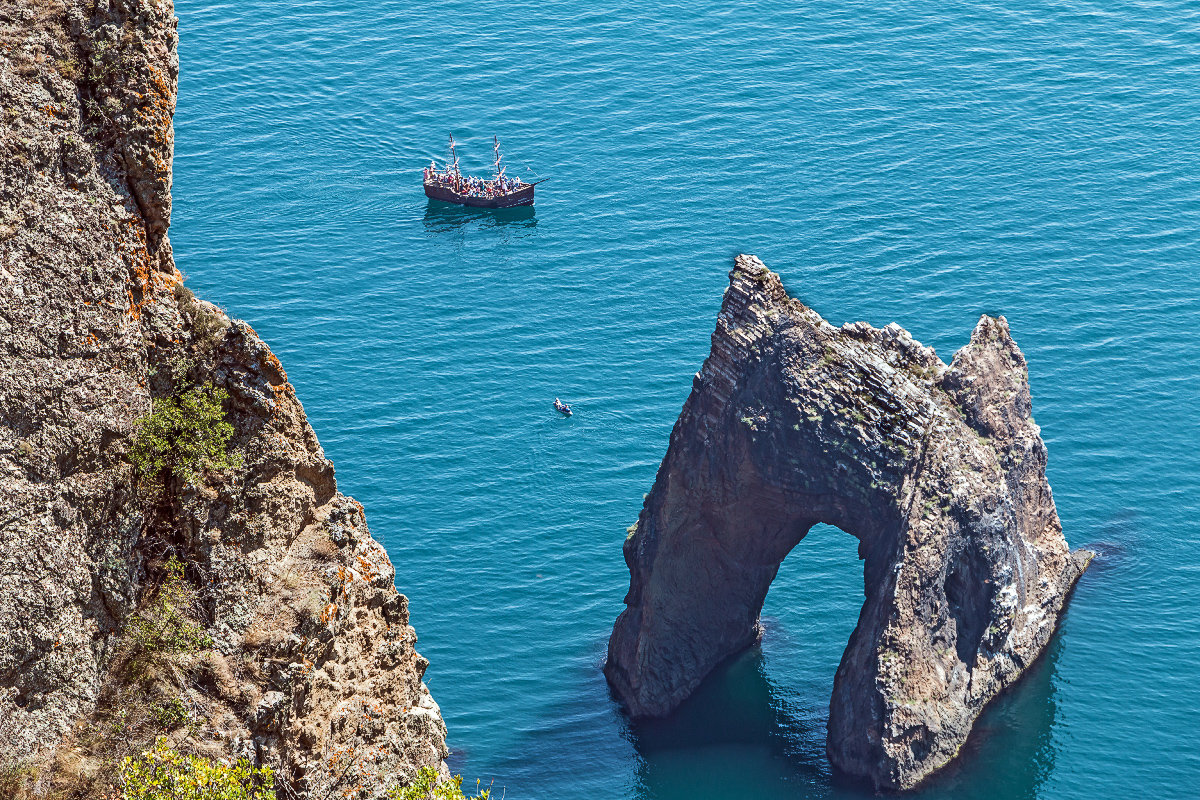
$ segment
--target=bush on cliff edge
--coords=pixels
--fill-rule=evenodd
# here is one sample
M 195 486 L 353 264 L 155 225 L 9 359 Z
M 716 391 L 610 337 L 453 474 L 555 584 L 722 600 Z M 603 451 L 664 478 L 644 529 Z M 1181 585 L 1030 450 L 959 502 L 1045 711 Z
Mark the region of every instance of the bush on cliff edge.
M 207 383 L 192 388 L 180 394 L 154 401 L 151 413 L 138 420 L 137 436 L 129 455 L 139 477 L 150 479 L 176 477 L 186 481 L 192 479 L 202 469 L 224 469 L 238 467 L 242 462 L 240 454 L 229 452 L 228 445 L 234 431 L 232 425 L 225 420 L 222 405 L 229 397 L 226 391 Z
M 243 759 L 232 765 L 226 765 L 193 755 L 185 755 L 171 748 L 165 739 L 160 738 L 153 748 L 136 757 L 127 757 L 122 764 L 121 773 L 122 800 L 274 800 L 274 773 L 269 767 L 255 768 Z
M 414 782 L 408 786 L 392 788 L 388 793 L 388 800 L 488 800 L 490 793 L 489 789 L 480 790 L 474 798 L 467 798 L 461 790 L 462 776 L 455 776 L 449 780 L 439 781 L 438 772 L 432 767 L 425 766 L 420 769 Z

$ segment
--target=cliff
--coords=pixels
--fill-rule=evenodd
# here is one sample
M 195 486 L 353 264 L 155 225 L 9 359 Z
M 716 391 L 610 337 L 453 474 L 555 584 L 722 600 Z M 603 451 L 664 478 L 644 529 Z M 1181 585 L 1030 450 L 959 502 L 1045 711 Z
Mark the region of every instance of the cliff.
M 623 549 L 632 576 L 626 606 L 612 632 L 605 672 L 616 695 L 633 716 L 662 716 L 676 707 L 720 661 L 756 641 L 763 600 L 782 560 L 818 521 L 834 525 L 858 538 L 866 600 L 835 676 L 826 751 L 835 767 L 883 789 L 910 788 L 955 757 L 984 705 L 1018 677 L 1046 646 L 1070 590 L 1091 556 L 1067 547 L 1045 475 L 1047 452 L 1032 417 L 1027 368 L 1003 318 L 984 317 L 949 366 L 894 324 L 880 330 L 861 323 L 834 328 L 811 309 L 787 295 L 778 277 L 752 256 L 737 257 L 707 360 L 696 377 L 643 510 Z
M 281 796 L 325 796 L 333 786 L 378 796 L 387 780 L 406 780 L 425 764 L 443 769 L 445 727 L 422 678 L 427 662 L 417 654 L 405 597 L 395 590 L 393 565 L 368 530 L 361 505 L 338 492 L 334 475 L 279 361 L 249 326 L 190 294 L 174 265 L 169 242 L 172 126 L 178 68 L 174 11 L 170 0 L 18 0 L 0 6 L 0 529 L 0 767 L 19 765 L 40 792 L 65 797 L 105 797 L 120 759 L 164 734 L 181 750 L 214 757 L 242 756 L 277 769 Z M 222 397 L 236 465 L 168 479 L 156 490 L 131 465 L 130 450 L 151 403 L 198 387 Z M 186 635 L 151 648 L 131 632 L 144 619 L 173 624 Z

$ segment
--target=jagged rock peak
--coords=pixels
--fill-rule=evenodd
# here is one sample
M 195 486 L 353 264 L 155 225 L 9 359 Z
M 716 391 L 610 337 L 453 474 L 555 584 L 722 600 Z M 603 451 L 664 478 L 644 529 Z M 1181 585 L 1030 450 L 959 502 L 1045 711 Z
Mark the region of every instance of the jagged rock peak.
M 631 576 L 626 609 L 613 626 L 605 672 L 616 695 L 634 717 L 661 716 L 675 709 L 720 661 L 757 641 L 762 603 L 782 560 L 816 523 L 830 523 L 857 537 L 864 566 L 864 606 L 836 674 L 829 719 L 828 756 L 839 770 L 870 780 L 877 788 L 910 788 L 954 758 L 984 705 L 1018 677 L 1046 646 L 1069 592 L 1091 555 L 1069 552 L 1045 476 L 1046 450 L 1033 422 L 1026 364 L 1003 319 L 984 316 L 950 366 L 894 323 L 880 330 L 860 322 L 836 328 L 784 290 L 781 280 L 753 256 L 737 256 L 712 339 L 711 353 L 696 377 L 634 531 L 623 545 Z

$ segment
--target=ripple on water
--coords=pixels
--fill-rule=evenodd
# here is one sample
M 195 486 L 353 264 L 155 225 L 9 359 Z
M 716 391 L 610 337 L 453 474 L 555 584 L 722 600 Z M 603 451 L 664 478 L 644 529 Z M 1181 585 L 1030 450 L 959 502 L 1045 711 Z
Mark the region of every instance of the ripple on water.
M 1196 270 L 1200 118 L 1199 7 L 1179 2 L 1101 5 L 1073 0 L 1005 3 L 669 4 L 475 2 L 178 3 L 181 61 L 172 242 L 196 292 L 250 321 L 280 355 L 346 491 L 362 501 L 410 599 L 432 690 L 446 713 L 456 769 L 522 797 L 860 797 L 830 773 L 823 746 L 833 672 L 856 619 L 863 590 L 852 538 L 829 528 L 814 531 L 786 561 L 766 603 L 767 637 L 707 684 L 700 701 L 666 725 L 630 728 L 612 705 L 597 667 L 628 582 L 620 542 L 637 515 L 708 342 L 733 254 L 754 251 L 782 275 L 789 290 L 833 321 L 899 322 L 948 361 L 983 313 L 1004 313 L 1029 361 L 1035 413 L 1050 450 L 1049 474 L 1068 540 L 1100 551 L 1045 659 L 983 719 L 963 761 L 921 794 L 930 797 L 1179 796 L 1200 777 L 1190 715 L 1196 705 L 1199 493 L 1200 273 Z M 501 215 L 430 206 L 415 187 L 420 167 L 441 153 L 450 129 L 470 170 L 487 168 L 492 132 L 503 137 L 511 172 L 547 177 L 535 210 Z M 561 420 L 548 405 L 555 395 L 575 404 L 576 416 Z

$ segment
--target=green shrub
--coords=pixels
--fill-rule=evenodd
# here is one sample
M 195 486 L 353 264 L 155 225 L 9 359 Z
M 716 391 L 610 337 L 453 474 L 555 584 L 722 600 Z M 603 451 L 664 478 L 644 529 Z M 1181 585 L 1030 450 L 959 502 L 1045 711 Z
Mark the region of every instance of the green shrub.
M 61 75 L 68 80 L 75 80 L 80 74 L 80 69 L 78 61 L 74 58 L 58 59 L 56 64 Z
M 135 651 L 147 654 L 188 652 L 212 647 L 212 641 L 203 628 L 189 618 L 188 612 L 195 601 L 195 592 L 184 578 L 183 565 L 173 556 L 166 564 L 167 577 L 158 591 L 153 602 L 130 618 L 126 627 L 126 634 Z
M 244 759 L 229 767 L 194 755 L 184 755 L 169 747 L 166 739 L 159 739 L 152 750 L 146 751 L 139 756 L 124 758 L 121 769 L 122 800 L 274 800 L 274 772 L 268 767 L 254 768 Z
M 186 706 L 181 698 L 176 697 L 170 701 L 159 705 L 154 711 L 154 717 L 161 727 L 169 731 L 182 727 L 190 721 L 190 716 Z
M 413 783 L 404 787 L 396 787 L 388 791 L 388 800 L 488 800 L 490 793 L 489 789 L 478 790 L 474 798 L 466 798 L 461 789 L 462 777 L 457 776 L 445 781 L 438 781 L 438 772 L 432 767 L 427 766 L 420 769 Z
M 233 426 L 224 419 L 222 404 L 229 394 L 209 383 L 194 387 L 179 395 L 154 401 L 151 413 L 139 420 L 136 440 L 131 450 L 130 457 L 139 476 L 153 479 L 170 474 L 188 481 L 202 468 L 225 469 L 241 466 L 242 461 L 240 454 L 229 452 L 228 445 L 233 433 Z

